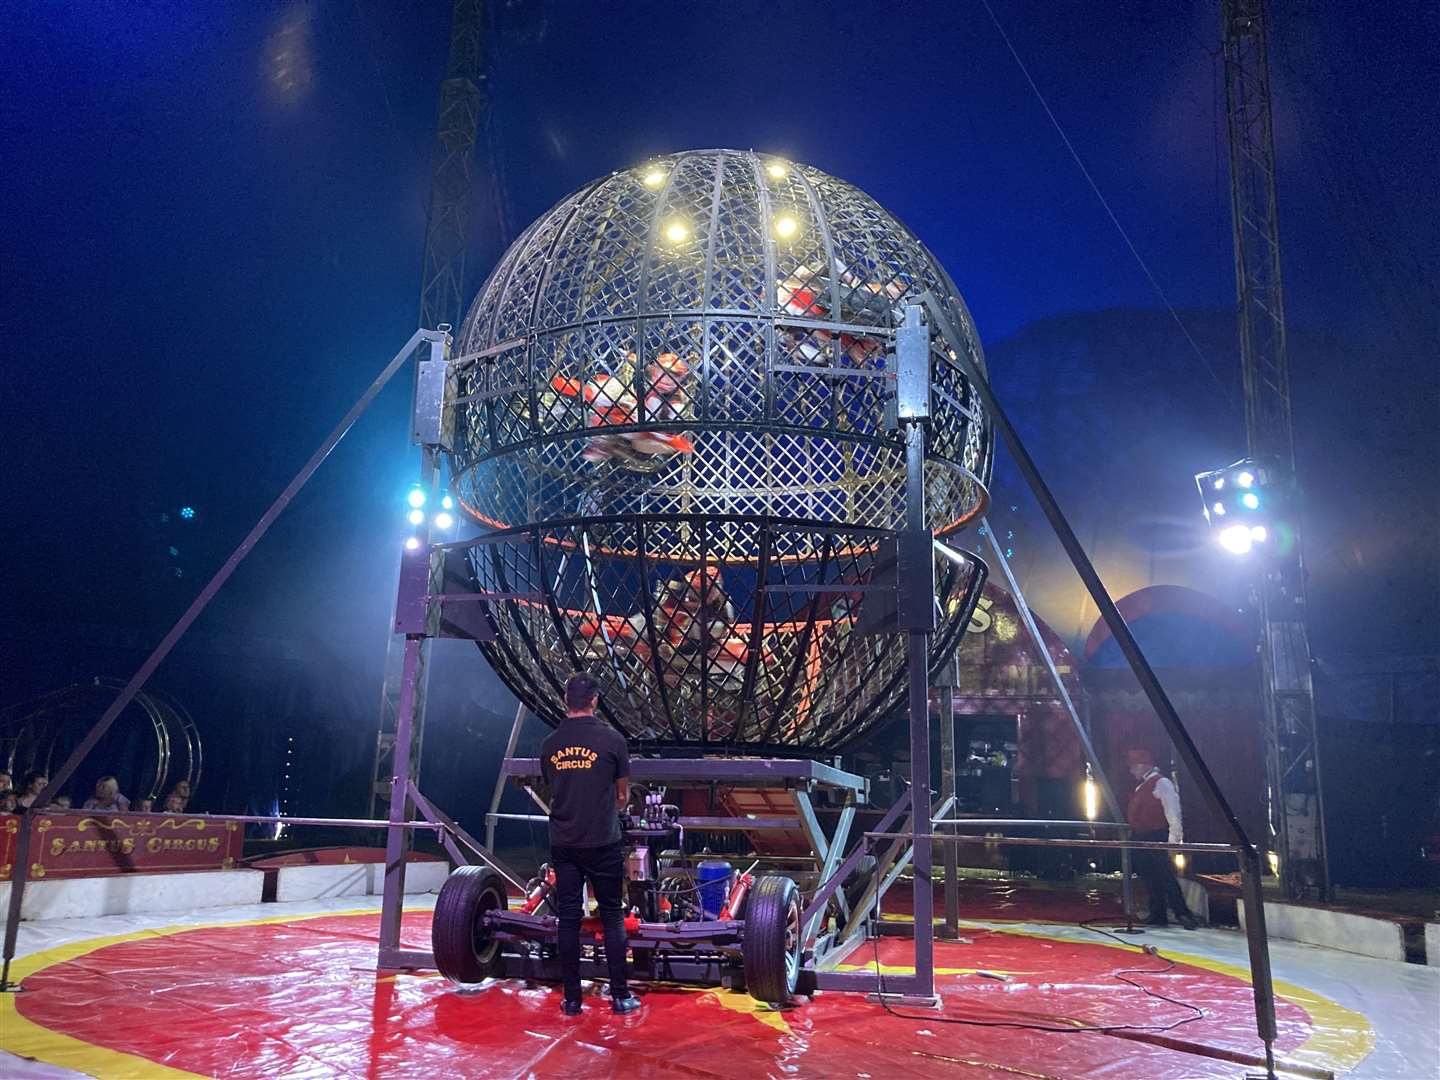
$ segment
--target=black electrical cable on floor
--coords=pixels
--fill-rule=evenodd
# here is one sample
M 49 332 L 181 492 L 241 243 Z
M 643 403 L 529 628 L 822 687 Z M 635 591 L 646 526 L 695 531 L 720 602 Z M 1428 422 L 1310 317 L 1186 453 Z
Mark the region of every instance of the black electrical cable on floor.
M 880 990 L 879 1001 L 887 1013 L 898 1018 L 976 1027 L 1021 1029 L 1062 1034 L 1136 1032 L 1163 1033 L 1204 1018 L 1206 1014 L 1202 1008 L 1155 991 L 1126 976 L 1133 975 L 1158 975 L 1167 973 L 1177 967 L 1177 962 L 1164 957 L 1152 946 L 1136 945 L 1093 925 L 1080 923 L 1081 928 L 1109 937 L 1124 946 L 1136 949 L 1165 963 L 1165 967 L 1124 969 L 1110 973 L 1112 977 L 1139 990 L 1150 997 L 1190 1011 L 1191 1015 L 1165 1025 L 1081 1025 L 1063 1026 L 1040 1024 L 1023 1021 L 993 1021 L 948 1017 L 936 1014 L 916 1014 L 901 1012 L 886 1002 L 883 970 L 879 956 L 879 935 L 873 938 L 874 969 Z

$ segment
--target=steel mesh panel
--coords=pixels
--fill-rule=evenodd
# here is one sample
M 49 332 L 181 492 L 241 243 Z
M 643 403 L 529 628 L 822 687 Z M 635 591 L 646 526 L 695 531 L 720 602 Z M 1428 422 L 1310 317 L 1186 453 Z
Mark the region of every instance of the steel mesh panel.
M 641 744 L 809 751 L 837 747 L 880 724 L 903 690 L 904 654 L 897 637 L 854 632 L 866 592 L 806 590 L 873 584 L 877 548 L 903 521 L 904 449 L 886 414 L 893 406 L 890 346 L 903 303 L 928 289 L 951 314 L 970 356 L 984 368 L 974 325 L 950 279 L 909 230 L 857 188 L 811 168 L 747 152 L 701 151 L 658 158 L 588 185 L 547 212 L 505 253 L 460 330 L 455 488 L 467 514 L 501 533 L 471 556 L 476 588 L 527 597 L 486 604 L 498 640 L 481 647 L 502 677 L 537 713 L 555 721 L 559 687 L 580 666 L 602 681 L 606 715 Z M 985 505 L 993 437 L 972 389 L 937 341 L 927 475 L 927 518 L 938 532 L 973 520 Z M 947 561 L 940 567 L 938 651 L 962 631 L 980 568 L 959 569 Z

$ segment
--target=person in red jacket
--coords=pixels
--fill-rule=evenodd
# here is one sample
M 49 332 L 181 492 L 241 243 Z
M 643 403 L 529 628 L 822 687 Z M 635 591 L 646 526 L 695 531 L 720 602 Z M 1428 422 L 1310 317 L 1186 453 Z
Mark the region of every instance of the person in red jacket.
M 1179 795 L 1172 781 L 1161 773 L 1148 750 L 1133 749 L 1127 752 L 1128 769 L 1137 783 L 1127 805 L 1127 819 L 1132 829 L 1132 839 L 1144 842 L 1182 843 L 1184 838 Z M 1175 875 L 1170 852 L 1152 850 L 1133 852 L 1133 863 L 1136 871 L 1146 883 L 1149 899 L 1148 926 L 1167 926 L 1167 906 L 1186 929 L 1193 930 L 1199 925 L 1186 904 Z

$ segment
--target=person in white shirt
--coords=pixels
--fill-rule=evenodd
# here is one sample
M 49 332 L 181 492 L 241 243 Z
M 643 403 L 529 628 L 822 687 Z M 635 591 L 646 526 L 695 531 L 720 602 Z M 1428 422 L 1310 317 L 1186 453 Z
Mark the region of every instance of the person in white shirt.
M 1137 748 L 1127 752 L 1127 767 L 1137 784 L 1131 795 L 1127 807 L 1127 819 L 1131 827 L 1133 840 L 1144 842 L 1184 843 L 1183 825 L 1179 795 L 1172 781 L 1161 773 L 1149 751 Z M 1150 850 L 1133 852 L 1133 867 L 1146 883 L 1150 909 L 1147 924 L 1154 926 L 1168 926 L 1167 907 L 1186 929 L 1194 930 L 1199 924 L 1187 907 L 1175 875 L 1170 852 Z

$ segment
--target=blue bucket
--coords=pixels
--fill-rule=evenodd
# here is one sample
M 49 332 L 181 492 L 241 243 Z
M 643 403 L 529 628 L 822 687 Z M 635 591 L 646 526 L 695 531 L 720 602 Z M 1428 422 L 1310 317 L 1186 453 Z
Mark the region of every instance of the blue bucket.
M 728 898 L 730 880 L 733 872 L 732 866 L 728 861 L 718 860 L 705 860 L 698 865 L 697 872 L 698 892 L 703 913 L 707 919 L 717 919 Z

